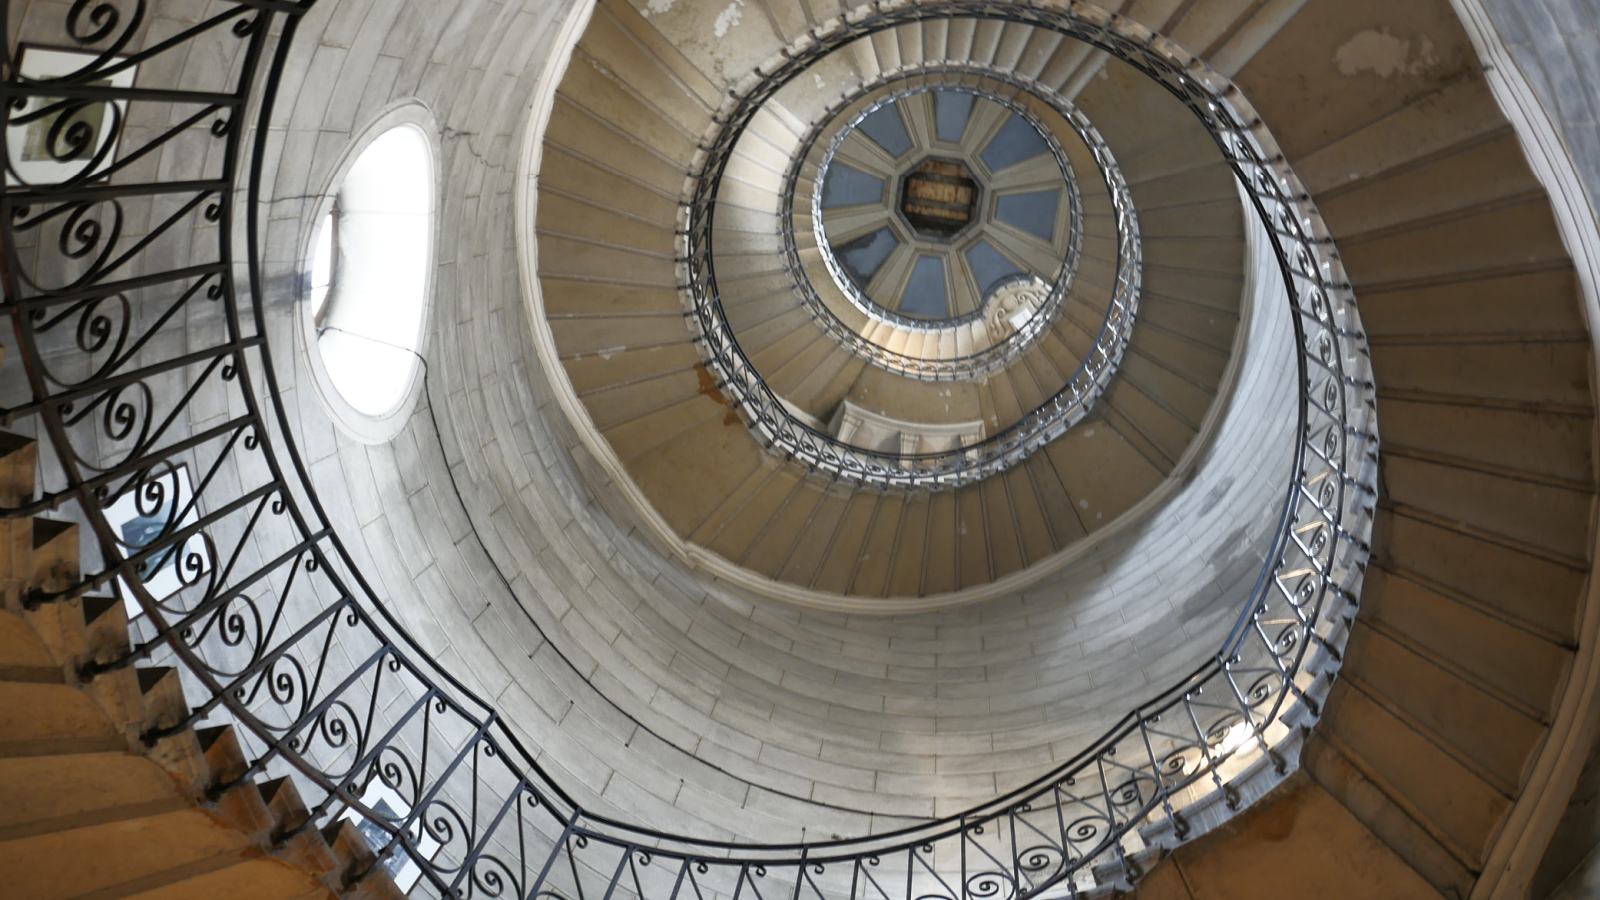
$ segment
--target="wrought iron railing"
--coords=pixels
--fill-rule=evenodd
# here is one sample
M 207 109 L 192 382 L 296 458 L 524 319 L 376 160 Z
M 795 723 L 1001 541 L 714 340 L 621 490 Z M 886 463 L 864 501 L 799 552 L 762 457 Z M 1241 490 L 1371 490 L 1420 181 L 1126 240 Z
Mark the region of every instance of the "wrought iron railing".
M 695 187 L 687 205 L 683 268 L 701 355 L 756 436 L 772 450 L 826 477 L 886 489 L 950 489 L 987 478 L 1018 464 L 1081 421 L 1112 382 L 1129 341 L 1137 313 L 1142 273 L 1138 220 L 1131 195 L 1108 147 L 1082 113 L 1054 89 L 1015 73 L 996 72 L 984 67 L 944 64 L 895 70 L 867 91 L 906 79 L 919 86 L 922 78 L 943 86 L 965 75 L 990 79 L 1037 97 L 1073 126 L 1092 152 L 1111 197 L 1116 224 L 1117 262 L 1106 316 L 1090 350 L 1066 383 L 1045 401 L 1003 429 L 970 446 L 922 454 L 902 454 L 856 447 L 795 417 L 740 347 L 737 334 L 727 317 L 715 274 L 714 219 L 722 173 L 744 128 L 781 84 L 793 79 L 814 57 L 790 50 L 793 59 L 717 118 L 723 122 L 693 180 Z M 1064 269 L 1053 286 L 1045 313 L 1033 317 L 1017 333 L 980 353 L 955 359 L 921 359 L 892 351 L 857 334 L 829 308 L 806 273 L 792 229 L 794 189 L 805 153 L 797 153 L 786 177 L 782 211 L 787 269 L 804 306 L 823 329 L 852 352 L 890 369 L 928 381 L 977 376 L 1009 362 L 1053 322 L 1071 285 L 1073 269 Z M 820 135 L 814 131 L 801 146 L 807 151 Z M 815 206 L 820 208 L 821 178 L 817 179 Z M 850 280 L 841 274 L 832 276 L 843 284 Z
M 823 114 L 792 154 L 780 195 L 780 217 L 789 273 L 802 302 L 814 320 L 856 355 L 884 369 L 924 380 L 971 379 L 992 371 L 1015 359 L 1053 324 L 1075 276 L 1081 254 L 1083 231 L 1082 197 L 1071 162 L 1057 138 L 1031 110 L 1013 99 L 962 81 L 982 72 L 981 67 L 945 65 L 902 69 L 854 91 Z M 801 260 L 793 225 L 795 200 L 803 171 L 813 169 L 809 208 L 805 212 L 812 220 L 812 234 L 830 280 L 853 306 L 870 319 L 922 334 L 948 332 L 985 317 L 994 292 L 992 286 L 971 312 L 932 320 L 901 314 L 869 299 L 839 262 L 825 229 L 823 198 L 827 174 L 842 143 L 860 123 L 880 109 L 910 96 L 937 90 L 971 94 L 992 100 L 1026 120 L 1043 139 L 1060 172 L 1068 207 L 1066 251 L 1050 283 L 1048 296 L 1021 327 L 977 352 L 946 359 L 894 352 L 881 341 L 870 341 L 843 322 L 821 297 Z M 1110 159 L 1110 153 L 1087 118 L 1078 113 L 1068 121 L 1099 159 Z M 840 124 L 840 117 L 865 97 L 878 93 L 894 87 Z M 810 158 L 820 139 L 830 130 L 836 131 L 818 162 Z M 1020 89 L 1001 72 L 994 82 Z
M 796 900 L 1007 900 L 1072 894 L 1088 875 L 1132 877 L 1139 834 L 1186 833 L 1192 810 L 1278 758 L 1276 749 L 1326 689 L 1368 551 L 1377 454 L 1372 386 L 1355 302 L 1321 220 L 1255 115 L 1227 80 L 1136 24 L 1075 4 L 1068 9 L 955 0 L 852 14 L 750 79 L 742 94 L 754 97 L 844 41 L 918 19 L 962 14 L 1052 29 L 1096 45 L 1156 79 L 1202 118 L 1249 192 L 1281 267 L 1297 344 L 1297 445 L 1272 550 L 1225 644 L 1190 675 L 1133 710 L 1075 757 L 1017 791 L 959 815 L 863 839 L 774 846 L 710 841 L 604 817 L 573 802 L 493 709 L 414 644 L 355 565 L 312 488 L 280 396 L 266 305 L 261 257 L 267 127 L 290 44 L 309 0 L 218 0 L 209 18 L 162 40 L 147 36 L 144 0 L 83 0 L 31 6 L 22 37 L 88 49 L 75 71 L 31 78 L 10 33 L 0 70 L 8 161 L 14 129 L 36 124 L 60 177 L 23 179 L 0 190 L 4 301 L 15 353 L 0 384 L 3 421 L 41 441 L 42 485 L 35 499 L 4 514 L 15 519 L 55 509 L 84 523 L 102 557 L 73 584 L 26 597 L 34 608 L 111 588 L 128 592 L 145 618 L 129 654 L 85 667 L 83 677 L 153 661 L 179 665 L 193 714 L 146 736 L 149 742 L 202 723 L 234 722 L 251 765 L 218 791 L 263 774 L 290 774 L 314 811 L 305 828 L 350 815 L 369 825 L 384 860 L 416 867 L 415 896 L 693 900 L 750 896 Z M 228 83 L 187 84 L 181 57 L 230 61 Z M 120 145 L 106 149 L 102 130 L 59 119 L 94 106 L 120 130 Z M 150 527 L 126 532 L 111 517 L 130 503 Z M 136 66 L 142 79 L 131 88 L 103 82 Z

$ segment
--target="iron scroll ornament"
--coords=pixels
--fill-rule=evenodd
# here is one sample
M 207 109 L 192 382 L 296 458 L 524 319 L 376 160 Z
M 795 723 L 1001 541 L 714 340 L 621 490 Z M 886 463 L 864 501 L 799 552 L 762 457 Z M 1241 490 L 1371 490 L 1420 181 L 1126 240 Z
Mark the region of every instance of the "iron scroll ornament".
M 334 531 L 293 439 L 268 337 L 261 255 L 267 128 L 295 32 L 310 0 L 236 0 L 160 44 L 134 49 L 142 1 L 77 0 L 63 12 L 62 39 L 96 51 L 80 73 L 42 84 L 22 79 L 8 60 L 0 86 L 8 116 L 19 98 L 62 97 L 127 101 L 128 122 L 161 122 L 118 151 L 120 162 L 175 141 L 206 141 L 208 169 L 163 177 L 160 167 L 123 166 L 107 180 L 0 188 L 4 300 L 24 378 L 7 382 L 2 416 L 49 452 L 42 490 L 3 512 L 15 520 L 54 510 L 87 526 L 104 559 L 25 598 L 34 609 L 122 586 L 144 616 L 131 653 L 86 664 L 83 676 L 156 662 L 180 668 L 192 714 L 144 736 L 153 744 L 195 725 L 233 723 L 251 763 L 220 791 L 257 776 L 289 776 L 312 807 L 311 828 L 350 816 L 371 827 L 383 865 L 417 870 L 413 896 L 555 898 L 785 897 L 807 900 L 1024 900 L 1083 877 L 1131 879 L 1139 863 L 1130 834 L 1187 832 L 1186 807 L 1232 796 L 1246 766 L 1265 766 L 1326 692 L 1369 550 L 1377 445 L 1372 384 L 1355 300 L 1319 215 L 1252 110 L 1228 81 L 1141 26 L 1085 5 L 1031 6 L 961 0 L 860 10 L 826 24 L 757 73 L 718 118 L 726 126 L 806 62 L 861 36 L 922 19 L 967 16 L 1044 27 L 1095 45 L 1160 81 L 1208 126 L 1266 224 L 1289 297 L 1297 349 L 1297 446 L 1271 554 L 1217 655 L 1127 715 L 1075 757 L 1018 790 L 962 814 L 867 838 L 790 845 L 705 840 L 595 814 L 573 801 L 502 718 L 411 640 Z M 228 84 L 85 87 L 119 56 L 150 60 L 206 44 L 234 59 Z M 136 499 L 158 524 L 134 546 L 109 523 L 106 510 L 125 497 Z M 158 559 L 181 565 L 183 587 L 159 597 L 142 575 Z M 172 472 L 182 464 L 192 473 L 192 497 L 168 504 Z M 258 111 L 251 131 L 231 124 L 253 103 Z M 183 254 L 162 243 L 183 233 L 194 238 Z M 151 198 L 161 198 L 162 216 L 143 217 Z

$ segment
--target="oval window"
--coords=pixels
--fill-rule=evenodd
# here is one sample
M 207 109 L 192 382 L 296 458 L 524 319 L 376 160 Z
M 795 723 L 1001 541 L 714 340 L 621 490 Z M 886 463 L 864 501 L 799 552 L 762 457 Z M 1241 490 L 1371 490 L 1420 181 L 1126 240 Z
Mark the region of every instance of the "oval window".
M 403 424 L 415 395 L 433 265 L 435 166 L 430 137 L 421 125 L 431 118 L 419 105 L 409 105 L 381 118 L 351 149 L 321 207 L 305 258 L 304 332 L 309 339 L 311 364 L 319 394 L 337 422 L 359 440 L 388 440 Z
M 318 348 L 332 385 L 356 411 L 374 417 L 390 413 L 406 398 L 417 359 L 431 258 L 432 168 L 427 140 L 415 126 L 400 126 L 383 133 L 362 151 L 340 185 L 332 209 L 321 224 L 313 264 L 313 302 Z M 325 281 L 319 298 L 317 281 Z

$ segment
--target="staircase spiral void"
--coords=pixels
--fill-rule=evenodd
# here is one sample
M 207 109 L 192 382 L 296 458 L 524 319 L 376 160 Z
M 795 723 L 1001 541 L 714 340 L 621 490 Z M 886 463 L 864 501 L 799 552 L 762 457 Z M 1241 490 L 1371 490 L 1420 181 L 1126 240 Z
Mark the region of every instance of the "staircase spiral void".
M 1447 0 L 1038 0 L 733 0 L 611 0 L 493 4 L 319 0 L 16 0 L 6 5 L 3 353 L 0 378 L 0 894 L 59 900 L 360 897 L 576 900 L 1026 900 L 1033 898 L 1527 898 L 1578 769 L 1557 759 L 1583 755 L 1595 472 L 1591 338 L 1580 279 L 1551 202 Z M 419 391 L 392 497 L 375 476 L 374 505 L 442 524 L 475 572 L 383 556 L 349 468 L 332 488 L 327 460 L 375 458 L 306 405 L 297 319 L 313 275 L 292 245 L 313 209 L 282 172 L 307 166 L 356 114 L 444 84 L 477 92 L 464 119 L 438 97 L 441 207 L 469 238 L 435 251 L 437 309 Z M 486 659 L 456 652 L 441 595 L 454 592 L 525 618 L 538 647 Z M 494 393 L 528 399 L 541 430 L 499 423 Z M 630 767 L 664 771 L 667 795 L 622 795 Z M 514 362 L 503 369 L 467 336 L 482 320 Z M 533 96 L 507 96 L 490 75 L 520 66 Z M 737 785 L 727 806 L 692 800 L 699 784 Z M 534 485 L 535 506 L 495 493 L 508 477 Z M 366 97 L 338 74 L 384 70 Z M 583 714 L 627 727 L 563 731 Z

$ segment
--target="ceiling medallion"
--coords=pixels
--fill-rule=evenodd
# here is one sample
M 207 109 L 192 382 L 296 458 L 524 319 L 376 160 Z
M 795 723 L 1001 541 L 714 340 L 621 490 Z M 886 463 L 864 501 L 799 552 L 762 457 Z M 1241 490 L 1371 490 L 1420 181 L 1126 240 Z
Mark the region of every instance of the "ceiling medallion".
M 977 217 L 980 188 L 972 172 L 962 162 L 928 157 L 904 176 L 900 193 L 900 210 L 913 230 L 920 236 L 948 240 L 966 229 Z

